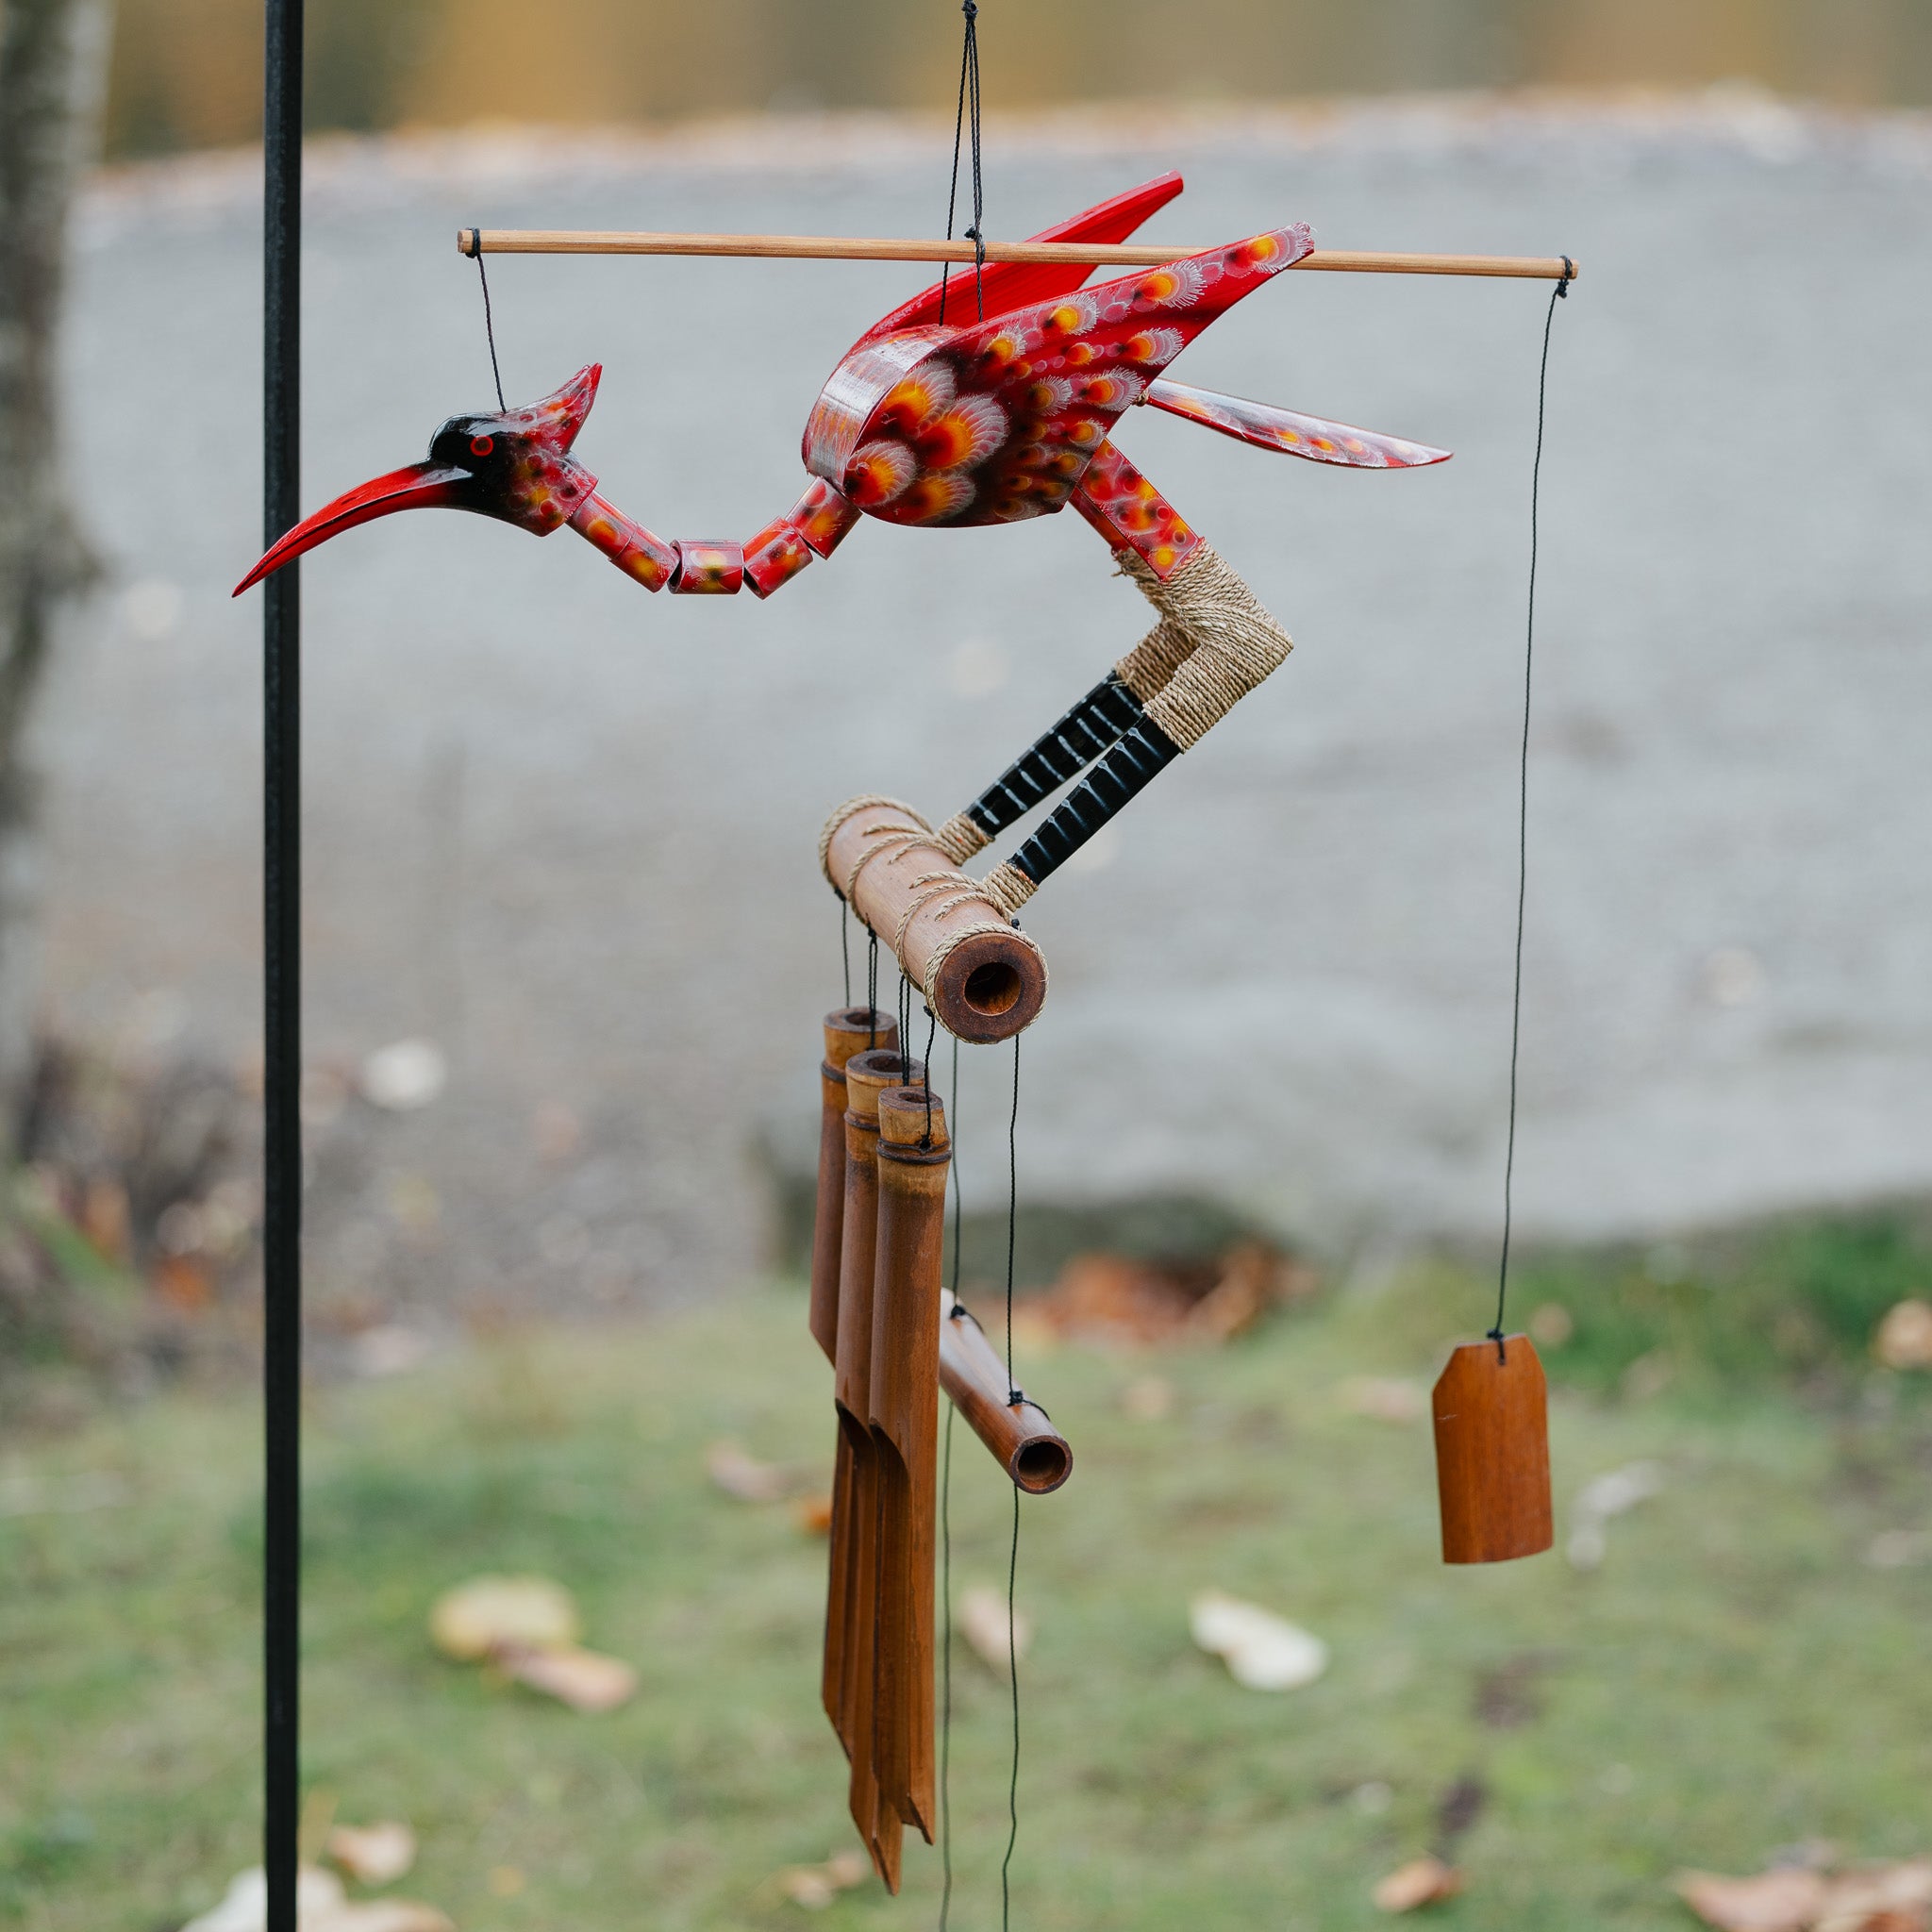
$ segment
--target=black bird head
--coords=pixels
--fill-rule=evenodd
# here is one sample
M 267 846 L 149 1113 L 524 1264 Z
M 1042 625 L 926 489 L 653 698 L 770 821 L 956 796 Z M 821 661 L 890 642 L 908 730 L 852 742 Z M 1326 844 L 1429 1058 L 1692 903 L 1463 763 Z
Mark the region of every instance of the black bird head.
M 549 397 L 520 409 L 453 416 L 435 433 L 426 460 L 383 475 L 344 493 L 289 530 L 275 543 L 236 589 L 237 595 L 305 552 L 348 528 L 400 510 L 437 507 L 462 509 L 505 521 L 542 537 L 569 519 L 594 490 L 596 479 L 568 454 L 594 401 L 602 365 L 591 364 Z

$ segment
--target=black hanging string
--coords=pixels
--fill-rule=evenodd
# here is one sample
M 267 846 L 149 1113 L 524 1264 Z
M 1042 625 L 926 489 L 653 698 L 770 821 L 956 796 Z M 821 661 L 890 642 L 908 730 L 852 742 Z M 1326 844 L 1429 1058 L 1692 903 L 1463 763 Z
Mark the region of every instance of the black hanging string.
M 974 287 L 977 320 L 984 320 L 983 280 L 985 243 L 982 229 L 981 109 L 980 76 L 976 30 L 977 7 L 974 0 L 963 0 L 964 34 L 945 239 L 953 240 L 962 131 L 970 118 L 973 224 L 965 232 L 974 244 Z M 942 267 L 939 321 L 945 322 L 951 262 Z
M 950 1484 L 955 1407 L 949 1399 L 943 1435 L 940 1511 L 941 1522 L 941 1688 L 939 1784 L 942 1887 L 938 1932 L 947 1932 L 953 1884 L 952 1847 L 950 1818 L 950 1736 L 952 1717 L 952 1623 L 950 1521 Z M 959 1302 L 962 1206 L 958 1154 L 959 1041 L 956 1035 L 952 1040 L 950 1096 L 953 1112 L 951 1130 L 953 1152 L 950 1179 L 953 1194 L 951 1286 L 953 1305 L 949 1314 L 958 1317 L 963 1305 Z
M 1513 1208 L 1513 1169 L 1516 1136 L 1527 859 L 1527 797 L 1539 528 L 1540 471 L 1543 448 L 1548 359 L 1556 303 L 1566 296 L 1574 268 L 1565 255 L 1563 275 L 1554 289 L 1546 312 L 1540 364 L 1538 408 L 1530 512 L 1530 543 L 1524 677 L 1523 723 L 1519 769 L 1519 869 L 1512 991 L 1512 1013 L 1503 1224 L 1495 1324 L 1488 1335 L 1496 1343 L 1499 1361 L 1507 1361 L 1504 1337 Z
M 852 1005 L 851 967 L 849 946 L 849 926 L 850 906 L 844 895 L 838 894 L 841 910 L 841 939 L 844 1006 L 848 1010 Z
M 472 251 L 477 265 L 484 307 L 487 338 L 495 389 L 500 410 L 507 410 L 493 334 L 493 322 L 479 227 L 471 229 Z
M 932 1051 L 936 1039 L 937 1020 L 932 1008 L 927 1007 L 928 1035 L 923 1061 L 923 1081 L 925 1099 L 925 1115 L 924 1129 L 921 1143 L 922 1148 L 930 1149 L 932 1141 L 933 1091 L 931 1082 Z
M 1016 1633 L 1016 1591 L 1021 1516 L 1019 1487 L 1013 1486 L 1013 1507 L 1008 1576 L 1008 1615 L 1012 1731 L 1012 1745 L 1009 1788 L 1009 1838 L 1001 1868 L 1002 1932 L 1009 1926 L 1010 1898 L 1009 1869 L 1017 1840 L 1019 1822 L 1017 1796 L 1020 1768 L 1020 1707 Z M 1013 1313 L 1017 1217 L 1017 1126 L 1020 1099 L 1020 1035 L 1014 1036 L 1011 1111 L 1009 1115 L 1008 1148 L 1009 1189 L 1006 1283 L 1006 1351 L 1010 1407 L 1024 1400 L 1013 1375 Z
M 877 1044 L 877 994 L 878 943 L 876 932 L 868 925 L 867 986 L 868 1049 L 875 1049 Z

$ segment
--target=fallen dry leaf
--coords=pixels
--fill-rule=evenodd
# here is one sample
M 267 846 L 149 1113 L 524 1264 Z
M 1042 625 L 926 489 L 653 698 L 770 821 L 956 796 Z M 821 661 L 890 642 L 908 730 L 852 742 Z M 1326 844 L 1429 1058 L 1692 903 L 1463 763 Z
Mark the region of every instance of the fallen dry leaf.
M 1174 1404 L 1174 1391 L 1172 1383 L 1159 1375 L 1148 1375 L 1133 1381 L 1121 1391 L 1120 1404 L 1123 1412 L 1132 1420 L 1150 1423 L 1163 1421 L 1172 1414 Z
M 1313 1273 L 1263 1242 L 1237 1241 L 1217 1257 L 1177 1261 L 1147 1260 L 1106 1253 L 1076 1254 L 1065 1265 L 1052 1291 L 1028 1304 L 1027 1319 L 1058 1337 L 1114 1346 L 1143 1347 L 1181 1341 L 1222 1342 L 1246 1331 L 1274 1305 L 1305 1298 L 1317 1285 Z
M 443 1912 L 419 1902 L 391 1899 L 355 1903 L 346 1899 L 341 1880 L 333 1873 L 305 1865 L 297 1873 L 297 1932 L 457 1932 L 453 1923 Z M 267 1887 L 263 1871 L 258 1866 L 237 1875 L 221 1904 L 189 1923 L 181 1932 L 266 1932 Z
M 1863 1868 L 1831 1878 L 1824 1912 L 1816 1922 L 1815 1932 L 1924 1932 L 1932 1913 L 1932 1857 Z
M 1407 1424 L 1419 1422 L 1429 1413 L 1427 1393 L 1421 1383 L 1405 1378 L 1358 1376 L 1344 1381 L 1337 1391 L 1340 1405 L 1345 1412 L 1394 1424 Z
M 1898 1370 L 1932 1369 L 1932 1305 L 1921 1299 L 1906 1299 L 1895 1305 L 1883 1319 L 1874 1339 L 1874 1355 L 1882 1365 Z
M 430 1105 L 441 1095 L 448 1077 L 448 1062 L 441 1049 L 433 1041 L 413 1038 L 398 1041 L 370 1053 L 361 1063 L 358 1083 L 365 1101 L 387 1111 L 411 1111 Z
M 552 1648 L 575 1643 L 580 1633 L 577 1612 L 570 1591 L 547 1577 L 526 1576 L 482 1576 L 452 1589 L 437 1601 L 431 1611 L 430 1630 L 433 1641 L 447 1655 L 462 1660 L 482 1660 L 507 1645 L 533 1648 Z
M 1667 1474 L 1661 1464 L 1648 1460 L 1636 1462 L 1594 1479 L 1579 1492 L 1573 1507 L 1571 1532 L 1565 1546 L 1566 1558 L 1574 1569 L 1587 1570 L 1600 1566 L 1607 1553 L 1606 1523 L 1662 1491 Z
M 1200 1649 L 1223 1658 L 1234 1679 L 1247 1689 L 1274 1691 L 1301 1687 L 1318 1678 L 1326 1669 L 1329 1650 L 1318 1638 L 1265 1609 L 1212 1590 L 1196 1594 L 1190 1608 L 1191 1637 Z
M 407 1824 L 397 1821 L 383 1821 L 365 1826 L 337 1825 L 326 1835 L 325 1849 L 327 1857 L 358 1884 L 375 1887 L 385 1885 L 405 1874 L 413 1865 L 417 1851 L 416 1836 Z
M 794 1504 L 793 1517 L 800 1530 L 807 1535 L 821 1536 L 828 1534 L 832 1517 L 832 1498 L 828 1495 L 811 1495 L 800 1499 Z
M 1407 1912 L 1457 1895 L 1464 1884 L 1462 1873 L 1431 1854 L 1407 1862 L 1380 1880 L 1373 1890 L 1373 1901 L 1380 1909 L 1391 1913 Z
M 1674 1880 L 1674 1890 L 1694 1913 L 1720 1932 L 1808 1932 L 1824 1908 L 1829 1892 L 1826 1880 L 1816 1871 L 1793 1867 L 1774 1870 L 1741 1879 L 1700 1872 L 1686 1872 Z
M 510 1676 L 527 1687 L 548 1694 L 580 1711 L 598 1714 L 620 1707 L 636 1693 L 639 1679 L 635 1668 L 622 1661 L 572 1645 L 539 1647 L 504 1644 L 492 1650 L 491 1658 Z
M 782 1468 L 755 1459 L 737 1441 L 726 1440 L 714 1442 L 706 1451 L 706 1471 L 715 1486 L 741 1501 L 762 1504 L 782 1500 L 791 1487 L 790 1477 Z
M 158 1258 L 150 1274 L 150 1284 L 156 1295 L 175 1312 L 186 1315 L 197 1315 L 213 1305 L 216 1295 L 213 1275 L 205 1263 L 194 1255 L 164 1255 Z
M 780 1894 L 805 1909 L 820 1910 L 831 1905 L 840 1891 L 856 1888 L 870 1874 L 870 1862 L 856 1851 L 845 1850 L 833 1854 L 823 1865 L 789 1867 L 774 1875 L 774 1885 Z
M 1003 1676 L 1008 1674 L 1014 1651 L 1023 1660 L 1031 1645 L 1032 1624 L 1024 1614 L 1016 1614 L 1012 1621 L 1012 1645 L 1008 1645 L 1008 1607 L 1006 1593 L 982 1584 L 968 1587 L 961 1595 L 958 1615 L 958 1627 L 974 1653 L 991 1669 Z

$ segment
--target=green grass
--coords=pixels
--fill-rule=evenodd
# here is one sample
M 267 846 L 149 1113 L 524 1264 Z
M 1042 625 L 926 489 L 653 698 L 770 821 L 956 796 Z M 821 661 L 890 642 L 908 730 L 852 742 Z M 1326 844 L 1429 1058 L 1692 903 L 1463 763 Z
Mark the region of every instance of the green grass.
M 1077 1448 L 1069 1488 L 1024 1507 L 1019 1597 L 1039 1629 L 1023 1678 L 1024 1738 L 1014 1921 L 1039 1932 L 1369 1927 L 1373 1880 L 1431 1842 L 1443 1792 L 1474 1774 L 1491 1798 L 1459 1849 L 1471 1886 L 1434 1921 L 1456 1929 L 1684 1926 L 1665 1881 L 1682 1864 L 1752 1870 L 1775 1847 L 1818 1835 L 1866 1857 L 1925 1851 L 1932 1761 L 1932 1568 L 1873 1570 L 1861 1558 L 1878 1531 L 1932 1526 L 1932 1404 L 1909 1381 L 1854 1367 L 1873 1309 L 1849 1302 L 1829 1396 L 1724 1377 L 1729 1361 L 1810 1371 L 1707 1289 L 1678 1310 L 1678 1269 L 1611 1259 L 1532 1269 L 1523 1306 L 1562 1298 L 1577 1328 L 1550 1357 L 1558 1508 L 1588 1478 L 1642 1457 L 1668 1466 L 1665 1493 L 1612 1524 L 1605 1567 L 1580 1575 L 1560 1557 L 1454 1573 L 1438 1561 L 1429 1432 L 1346 1414 L 1336 1390 L 1357 1374 L 1431 1374 L 1454 1316 L 1477 1327 L 1481 1283 L 1438 1268 L 1286 1318 L 1236 1347 L 1156 1360 L 1057 1350 L 1020 1364 Z M 824 1553 L 783 1510 L 728 1501 L 704 1476 L 706 1442 L 736 1434 L 758 1456 L 823 1469 L 831 1439 L 827 1370 L 805 1334 L 800 1291 L 773 1289 L 700 1315 L 617 1331 L 506 1334 L 408 1381 L 316 1391 L 308 1420 L 305 1771 L 352 1819 L 407 1816 L 424 1845 L 405 1891 L 441 1904 L 467 1932 L 567 1927 L 760 1928 L 806 1922 L 765 1888 L 771 1873 L 847 1843 L 841 1758 L 816 1704 Z M 36 1932 L 158 1932 L 206 1906 L 257 1852 L 258 1415 L 245 1400 L 172 1397 L 0 1451 L 0 1477 L 119 1476 L 125 1504 L 0 1519 L 0 1918 Z M 438 1657 L 425 1629 L 437 1592 L 480 1571 L 548 1573 L 578 1593 L 590 1643 L 638 1664 L 642 1693 L 617 1714 L 589 1719 Z M 961 1932 L 996 1924 L 1008 1741 L 1005 1685 L 964 1656 L 956 1667 L 953 1795 Z M 1332 1644 L 1328 1674 L 1284 1697 L 1244 1692 L 1187 1640 L 1188 1597 L 1208 1584 L 1273 1605 Z M 963 1428 L 955 1448 L 955 1583 L 1003 1581 L 1011 1494 Z M 909 1842 L 902 1899 L 868 1885 L 817 1917 L 828 1932 L 935 1923 L 938 1856 Z M 1837 1307 L 1860 1259 L 1838 1236 L 1837 1259 L 1746 1270 L 1768 1298 Z M 1614 1394 L 1627 1364 L 1676 1341 L 1684 1373 L 1647 1403 Z M 1478 1715 L 1479 1690 L 1500 1671 L 1533 1691 L 1525 1722 L 1498 1729 Z M 1121 1391 L 1157 1369 L 1178 1395 L 1169 1420 L 1131 1421 Z M 488 1874 L 508 1865 L 527 1874 L 523 1892 L 495 1897 Z M 1882 1300 L 1911 1272 L 1875 1254 Z

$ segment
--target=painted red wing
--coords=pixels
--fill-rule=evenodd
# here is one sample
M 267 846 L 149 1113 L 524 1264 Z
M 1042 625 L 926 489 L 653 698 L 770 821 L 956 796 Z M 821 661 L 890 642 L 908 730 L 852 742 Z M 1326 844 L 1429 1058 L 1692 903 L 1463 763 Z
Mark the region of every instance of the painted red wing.
M 1074 290 L 1091 274 L 1091 264 L 1044 265 L 1008 263 L 991 265 L 982 271 L 977 291 L 972 267 L 955 268 L 944 282 L 937 282 L 880 320 L 860 338 L 855 349 L 887 334 L 941 322 L 943 298 L 946 323 L 958 326 Z M 1120 242 L 1127 239 L 1153 214 L 1181 192 L 1185 183 L 1179 173 L 1171 171 L 1026 239 L 1035 242 Z
M 1020 308 L 965 329 L 920 328 L 888 336 L 851 356 L 827 384 L 806 429 L 805 463 L 859 508 L 889 522 L 915 525 L 974 525 L 1020 521 L 1061 509 L 1124 409 L 1141 400 L 1150 382 L 1191 341 L 1235 303 L 1309 252 L 1313 240 L 1304 225 L 1261 234 Z
M 1397 469 L 1424 466 L 1446 460 L 1453 452 L 1160 378 L 1148 386 L 1142 400 L 1152 406 L 1261 448 L 1329 464 L 1368 469 Z

